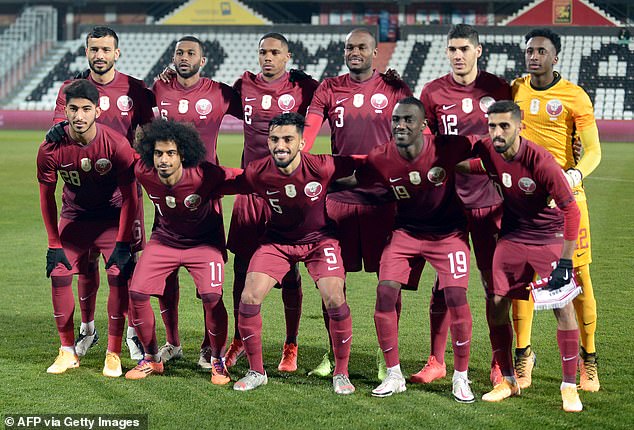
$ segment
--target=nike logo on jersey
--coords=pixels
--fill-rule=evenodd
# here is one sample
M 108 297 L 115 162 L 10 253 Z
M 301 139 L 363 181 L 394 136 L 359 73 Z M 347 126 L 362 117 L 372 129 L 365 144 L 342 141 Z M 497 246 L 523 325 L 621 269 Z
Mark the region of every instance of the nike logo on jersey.
M 396 182 L 402 179 L 401 177 L 397 178 L 389 178 L 389 182 L 392 183 Z
M 334 267 L 328 266 L 328 271 L 332 271 L 340 268 L 340 266 L 332 266 Z
M 352 335 L 347 338 L 343 340 L 342 341 L 343 344 L 347 343 L 352 337 Z
M 212 281 L 211 286 L 212 288 L 213 286 L 213 288 L 222 286 L 222 283 L 213 283 Z
M 585 252 L 576 253 L 576 257 L 578 258 L 584 255 L 585 255 L 586 252 L 584 251 Z
M 443 110 L 447 110 L 452 108 L 456 106 L 456 104 L 446 105 L 443 104 L 442 107 Z
M 578 356 L 571 356 L 569 357 L 562 357 L 563 361 L 570 361 L 578 358 L 576 357 Z
M 457 274 L 453 274 L 453 278 L 456 279 L 460 279 L 466 276 L 466 274 L 462 274 L 458 275 Z
M 337 105 L 340 104 L 349 99 L 349 97 L 347 97 L 345 98 L 336 100 L 336 103 Z
M 279 191 L 268 191 L 267 189 L 266 194 L 269 195 L 273 195 L 279 193 Z
M 242 340 L 243 342 L 249 339 L 255 335 L 253 334 L 250 335 L 246 337 L 243 337 Z
M 245 102 L 248 102 L 253 101 L 257 99 L 256 97 L 245 97 Z
M 61 168 L 64 168 L 72 166 L 75 163 L 69 163 L 67 164 L 63 164 L 62 163 Z
M 463 342 L 459 341 L 456 341 L 456 346 L 461 347 L 459 346 L 463 346 L 469 343 L 471 341 L 469 340 Z
M 171 103 L 162 101 L 160 102 L 161 106 L 167 106 L 171 105 Z

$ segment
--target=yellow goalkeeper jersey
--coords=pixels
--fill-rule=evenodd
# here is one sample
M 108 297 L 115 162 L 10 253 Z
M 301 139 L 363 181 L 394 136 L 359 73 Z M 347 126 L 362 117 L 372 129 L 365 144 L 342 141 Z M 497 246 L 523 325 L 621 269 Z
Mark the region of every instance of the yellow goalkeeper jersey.
M 550 152 L 564 170 L 574 166 L 572 146 L 572 138 L 575 133 L 590 127 L 597 127 L 590 98 L 582 88 L 563 78 L 557 73 L 554 84 L 544 89 L 534 89 L 530 83 L 530 75 L 515 79 L 512 84 L 512 92 L 514 100 L 521 108 L 523 129 L 520 135 L 542 146 Z

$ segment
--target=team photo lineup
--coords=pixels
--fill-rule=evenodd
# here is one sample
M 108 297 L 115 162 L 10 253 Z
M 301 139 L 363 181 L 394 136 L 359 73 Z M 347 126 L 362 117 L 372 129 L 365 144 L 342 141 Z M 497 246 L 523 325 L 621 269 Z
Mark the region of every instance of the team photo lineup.
M 601 148 L 592 103 L 586 91 L 555 70 L 561 50 L 561 37 L 550 28 L 532 28 L 523 38 L 524 65 L 517 65 L 517 77 L 512 83 L 477 67 L 484 48 L 474 27 L 457 23 L 446 34 L 446 56 L 451 72 L 427 83 L 416 95 L 392 68 L 381 74 L 372 66 L 378 51 L 374 33 L 361 27 L 346 34 L 343 55 L 348 73 L 318 82 L 302 70 L 286 68 L 293 54 L 283 33 L 264 33 L 254 48 L 261 72 L 245 71 L 235 83 L 221 83 L 200 75 L 208 60 L 201 40 L 191 35 L 178 39 L 171 62 L 148 89 L 143 81 L 116 70 L 120 52 L 118 34 L 108 27 L 94 27 L 85 38 L 86 69 L 60 87 L 52 125 L 37 153 L 37 176 L 42 216 L 48 240 L 45 275 L 51 279 L 53 314 L 61 345 L 48 374 L 71 373 L 100 338 L 108 342 L 102 372 L 105 377 L 138 380 L 170 373 L 170 361 L 184 357 L 179 333 L 180 267 L 190 273 L 203 313 L 199 366 L 211 372 L 211 385 L 230 385 L 236 391 L 265 390 L 268 379 L 264 356 L 262 303 L 274 288 L 280 289 L 286 326 L 279 373 L 298 372 L 299 329 L 304 291 L 316 288 L 321 300 L 327 343 L 313 346 L 323 349 L 323 360 L 307 375 L 330 379 L 337 395 L 355 394 L 355 382 L 348 369 L 354 337 L 351 307 L 347 301 L 346 273 L 365 271 L 375 277 L 376 386 L 369 394 L 380 399 L 404 392 L 412 384 L 428 384 L 447 376 L 445 353 L 448 338 L 454 355 L 450 395 L 459 403 L 500 402 L 531 387 L 536 354 L 531 345 L 534 310 L 553 310 L 561 370 L 560 403 L 565 412 L 582 412 L 582 397 L 600 389 L 595 338 L 597 313 L 589 267 L 592 261 L 589 216 L 583 182 L 600 164 Z M 402 372 L 398 349 L 408 340 L 399 336 L 403 290 L 417 290 L 423 270 L 436 273 L 429 301 L 429 356 L 419 372 L 409 375 Z M 490 351 L 489 392 L 473 392 L 469 375 L 473 320 L 468 295 L 472 248 L 481 283 L 490 342 L 473 347 Z M 217 148 L 222 120 L 227 115 L 242 121 L 244 142 L 240 167 L 220 165 Z M 107 277 L 107 336 L 95 328 L 100 259 L 104 260 Z M 326 121 L 330 131 L 330 154 L 317 154 L 313 144 Z M 166 338 L 159 342 L 151 297 L 157 298 Z M 147 238 L 143 199 L 152 203 L 151 234 Z M 230 371 L 240 359 L 249 362 L 246 374 L 239 376 Z M 314 283 L 302 285 L 299 264 L 303 264 Z M 79 298 L 81 326 L 74 327 L 75 295 Z M 124 352 L 138 364 L 124 370 L 121 359 Z M 222 196 L 235 195 L 234 208 L 222 207 Z M 223 287 L 227 275 L 233 278 L 231 297 Z M 223 211 L 231 211 L 230 224 L 225 227 Z M 61 208 L 56 199 L 56 188 L 62 188 Z M 233 267 L 225 267 L 229 253 L 233 253 Z

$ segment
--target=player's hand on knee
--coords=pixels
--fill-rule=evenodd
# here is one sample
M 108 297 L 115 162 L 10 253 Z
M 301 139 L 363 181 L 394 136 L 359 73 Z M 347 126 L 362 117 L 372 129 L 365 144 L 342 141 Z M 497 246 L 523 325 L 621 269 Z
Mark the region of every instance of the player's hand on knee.
M 565 259 L 563 258 L 559 260 L 556 268 L 552 272 L 548 284 L 545 288 L 551 290 L 555 290 L 561 288 L 566 285 L 570 282 L 573 276 L 573 264 L 571 259 Z
M 47 142 L 54 143 L 61 142 L 66 135 L 63 127 L 69 124 L 68 120 L 64 120 L 52 126 L 47 132 L 45 138 Z
M 132 256 L 130 244 L 126 242 L 117 242 L 114 249 L 106 264 L 105 268 L 108 269 L 114 265 L 118 267 L 121 274 L 127 280 L 132 274 L 134 267 L 134 261 Z
M 46 276 L 49 278 L 52 272 L 59 263 L 63 264 L 68 270 L 72 270 L 72 266 L 66 256 L 64 252 L 63 248 L 48 248 L 46 256 Z

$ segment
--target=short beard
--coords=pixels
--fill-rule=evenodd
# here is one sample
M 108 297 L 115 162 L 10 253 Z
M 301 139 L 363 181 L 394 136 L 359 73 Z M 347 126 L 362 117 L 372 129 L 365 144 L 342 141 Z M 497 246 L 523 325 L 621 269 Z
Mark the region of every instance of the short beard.
M 190 72 L 181 72 L 179 67 L 176 67 L 176 72 L 181 78 L 186 79 L 190 78 L 195 75 L 199 73 L 200 69 L 200 66 L 195 66 L 190 69 Z
M 114 67 L 114 63 L 110 64 L 110 66 L 105 69 L 101 70 L 97 70 L 93 65 L 92 63 L 89 63 L 89 67 L 91 70 L 93 72 L 98 75 L 103 75 L 107 73 Z

